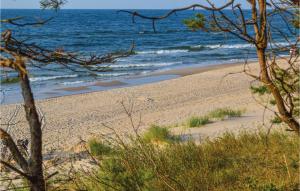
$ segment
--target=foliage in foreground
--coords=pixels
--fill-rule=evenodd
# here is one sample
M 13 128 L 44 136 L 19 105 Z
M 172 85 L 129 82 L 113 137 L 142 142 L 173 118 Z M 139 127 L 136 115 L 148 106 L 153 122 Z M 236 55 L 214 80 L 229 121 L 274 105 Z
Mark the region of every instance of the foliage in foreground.
M 297 136 L 290 136 L 283 133 L 276 132 L 268 135 L 264 133 L 255 134 L 243 133 L 238 136 L 231 134 L 226 134 L 222 137 L 197 146 L 194 142 L 183 143 L 175 142 L 171 143 L 166 147 L 159 147 L 151 142 L 145 142 L 141 139 L 134 140 L 132 143 L 117 147 L 118 151 L 113 155 L 102 158 L 98 168 L 93 172 L 89 174 L 79 173 L 75 175 L 75 182 L 67 189 L 73 188 L 85 190 L 128 190 L 132 191 L 137 190 L 250 190 L 277 191 L 296 190 L 299 186 L 299 157 L 298 153 L 299 149 L 299 140 Z
M 91 154 L 95 156 L 107 155 L 111 153 L 113 150 L 110 145 L 107 145 L 109 144 L 102 142 L 104 141 L 100 141 L 96 139 L 92 139 L 88 142 L 88 146 Z

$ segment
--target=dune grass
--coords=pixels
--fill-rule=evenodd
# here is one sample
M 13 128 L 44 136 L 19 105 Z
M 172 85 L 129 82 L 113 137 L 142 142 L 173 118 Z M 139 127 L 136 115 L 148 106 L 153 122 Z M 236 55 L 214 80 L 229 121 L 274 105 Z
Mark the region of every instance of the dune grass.
M 193 127 L 200 127 L 205 125 L 211 122 L 208 116 L 202 116 L 198 117 L 194 116 L 195 117 L 190 117 L 192 118 L 188 119 L 187 124 L 187 126 L 192 128 Z
M 215 120 L 223 120 L 227 118 L 237 117 L 241 117 L 244 112 L 243 110 L 236 110 L 228 108 L 218 108 L 220 109 L 216 109 L 210 112 L 206 115 L 202 116 L 194 116 L 188 119 L 187 122 L 186 126 L 191 128 L 195 127 L 200 127 L 213 122 Z
M 101 156 L 111 154 L 113 150 L 108 144 L 100 140 L 93 138 L 95 139 L 91 139 L 88 143 L 88 147 L 90 151 L 90 153 L 94 156 Z
M 116 154 L 104 159 L 101 163 L 101 167 L 95 169 L 93 173 L 89 174 L 82 173 L 74 178 L 68 189 L 95 190 L 128 190 L 132 191 L 141 190 L 206 190 L 217 191 L 230 190 L 253 191 L 279 191 L 298 190 L 299 186 L 299 140 L 297 136 L 276 132 L 270 134 L 262 133 L 255 134 L 243 133 L 238 136 L 231 134 L 226 134 L 222 137 L 197 146 L 194 142 L 182 143 L 177 142 L 161 148 L 150 142 L 135 142 L 124 147 Z M 163 129 L 165 137 L 168 134 Z
M 152 142 L 150 141 L 159 142 L 170 142 L 174 141 L 178 139 L 178 137 L 171 135 L 167 127 L 162 127 L 157 125 L 153 125 L 144 133 L 143 138 L 146 142 Z
M 221 108 L 214 110 L 209 113 L 208 115 L 212 118 L 223 120 L 226 118 L 237 117 L 241 117 L 243 113 L 243 111 L 241 110 L 235 110 L 228 108 Z

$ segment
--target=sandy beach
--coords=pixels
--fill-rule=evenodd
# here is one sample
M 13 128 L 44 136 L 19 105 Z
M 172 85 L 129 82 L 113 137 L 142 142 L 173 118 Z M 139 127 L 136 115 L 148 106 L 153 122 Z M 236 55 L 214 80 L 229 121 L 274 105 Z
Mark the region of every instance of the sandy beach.
M 135 124 L 140 123 L 141 132 L 152 124 L 178 126 L 170 129 L 173 133 L 178 134 L 190 135 L 198 139 L 202 139 L 208 137 L 215 137 L 227 131 L 237 132 L 242 129 L 247 129 L 256 130 L 263 125 L 263 107 L 258 104 L 253 98 L 249 89 L 252 79 L 241 72 L 244 68 L 244 64 L 228 64 L 201 68 L 192 68 L 169 71 L 152 75 L 158 75 L 171 74 L 180 75 L 181 77 L 154 83 L 89 93 L 52 98 L 38 101 L 37 105 L 44 118 L 43 136 L 45 151 L 55 148 L 69 149 L 75 146 L 81 139 L 87 140 L 100 134 L 110 134 L 111 130 L 105 128 L 103 124 L 112 128 L 122 135 L 132 132 L 131 123 L 121 103 L 125 105 L 128 110 L 133 102 L 132 113 Z M 203 115 L 212 110 L 225 107 L 229 107 L 233 109 L 243 109 L 247 112 L 240 118 L 221 121 L 210 124 L 200 128 L 186 129 L 182 129 L 180 124 L 184 123 L 191 116 Z M 28 126 L 25 119 L 22 107 L 18 104 L 1 105 L 2 123 L 6 123 L 18 107 L 19 111 L 14 118 L 14 123 L 9 130 L 15 137 L 24 136 L 28 136 Z M 258 74 L 258 64 L 254 62 L 248 65 L 252 73 Z M 118 82 L 113 82 L 109 83 L 98 83 L 98 85 L 114 85 Z M 266 118 L 270 117 L 270 113 L 266 113 Z

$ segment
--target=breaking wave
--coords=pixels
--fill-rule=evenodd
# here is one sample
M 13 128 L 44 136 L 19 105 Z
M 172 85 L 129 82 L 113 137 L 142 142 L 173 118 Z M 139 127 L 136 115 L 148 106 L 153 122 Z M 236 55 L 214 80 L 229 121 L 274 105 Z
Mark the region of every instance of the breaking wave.
M 67 75 L 55 76 L 39 77 L 34 77 L 30 78 L 30 80 L 31 82 L 44 81 L 59 79 L 70 78 L 74 78 L 79 76 L 75 74 L 76 75 Z
M 156 55 L 165 54 L 173 54 L 191 52 L 195 52 L 204 50 L 217 49 L 243 49 L 254 48 L 254 45 L 252 44 L 214 44 L 210 45 L 202 45 L 188 46 L 184 46 L 170 47 L 166 49 L 158 50 L 139 51 L 138 50 L 137 54 L 158 54 Z M 278 42 L 280 43 L 273 44 L 271 45 L 280 46 L 288 46 L 289 44 L 290 43 L 282 42 Z
M 157 67 L 170 66 L 180 64 L 183 62 L 165 62 L 157 63 L 151 62 L 153 63 L 142 63 L 132 64 L 134 63 L 128 64 L 113 64 L 108 66 L 108 67 L 113 68 L 127 68 L 144 67 Z

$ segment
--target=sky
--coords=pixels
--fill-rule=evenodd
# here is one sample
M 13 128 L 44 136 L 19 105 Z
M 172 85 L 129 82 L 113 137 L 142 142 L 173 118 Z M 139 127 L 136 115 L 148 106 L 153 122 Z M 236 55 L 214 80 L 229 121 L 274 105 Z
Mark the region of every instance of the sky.
M 206 0 L 67 0 L 67 4 L 62 9 L 168 9 L 177 8 L 189 5 L 196 3 L 204 3 Z M 1 0 L 1 8 L 4 9 L 36 9 L 40 8 L 39 4 L 39 0 Z M 224 4 L 227 0 L 212 0 L 216 6 Z M 250 8 L 247 5 L 246 0 L 240 0 L 240 1 L 244 8 Z

